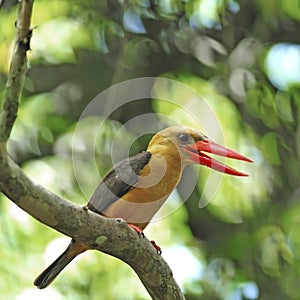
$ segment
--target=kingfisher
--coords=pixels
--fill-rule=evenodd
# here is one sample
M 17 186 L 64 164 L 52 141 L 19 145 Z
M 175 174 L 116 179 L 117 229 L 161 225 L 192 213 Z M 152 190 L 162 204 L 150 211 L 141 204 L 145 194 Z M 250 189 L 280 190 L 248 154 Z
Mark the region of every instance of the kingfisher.
M 252 163 L 252 160 L 214 142 L 197 130 L 189 127 L 179 126 L 172 126 L 164 129 L 155 134 L 150 141 L 146 150 L 131 157 L 126 158 L 109 171 L 97 187 L 87 205 L 88 209 L 105 217 L 112 218 L 122 218 L 139 233 L 143 231 L 156 213 L 179 183 L 184 169 L 187 165 L 194 164 L 202 165 L 223 173 L 236 176 L 249 176 L 244 173 L 230 167 L 210 157 L 208 153 Z M 68 264 L 77 256 L 90 248 L 80 241 L 72 239 L 64 252 L 34 280 L 34 285 L 41 289 L 47 287 Z M 159 252 L 159 247 L 154 243 L 153 244 Z

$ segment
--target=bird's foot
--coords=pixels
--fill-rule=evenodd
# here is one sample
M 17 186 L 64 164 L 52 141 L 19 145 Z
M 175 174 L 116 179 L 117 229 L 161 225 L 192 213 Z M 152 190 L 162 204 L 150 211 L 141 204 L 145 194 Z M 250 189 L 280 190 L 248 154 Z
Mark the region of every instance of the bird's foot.
M 128 223 L 128 226 L 135 230 L 138 234 L 144 238 L 145 236 L 141 228 L 136 225 Z M 161 255 L 162 252 L 161 247 L 156 244 L 154 240 L 150 241 L 153 246 L 156 250 L 159 255 Z
M 161 247 L 157 245 L 155 241 L 152 240 L 150 241 L 153 246 L 156 250 L 159 255 L 161 255 L 162 251 Z
M 135 230 L 138 234 L 144 238 L 145 237 L 143 232 L 141 228 L 136 225 L 128 223 L 128 226 Z

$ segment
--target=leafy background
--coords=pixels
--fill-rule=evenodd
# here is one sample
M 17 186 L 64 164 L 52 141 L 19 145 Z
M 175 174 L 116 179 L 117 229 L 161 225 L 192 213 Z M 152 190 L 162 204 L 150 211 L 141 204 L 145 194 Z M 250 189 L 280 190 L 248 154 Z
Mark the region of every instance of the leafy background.
M 34 4 L 32 50 L 29 54 L 29 68 L 16 125 L 13 131 L 9 147 L 10 154 L 33 179 L 66 198 L 83 205 L 97 184 L 97 178 L 90 171 L 93 166 L 89 153 L 94 150 L 99 172 L 103 175 L 111 166 L 110 148 L 119 129 L 129 120 L 143 114 L 156 114 L 160 126 L 167 125 L 158 115 L 168 116 L 187 125 L 193 125 L 192 120 L 177 107 L 160 98 L 177 94 L 180 104 L 202 117 L 198 103 L 177 86 L 155 85 L 155 97 L 124 105 L 105 119 L 104 131 L 98 132 L 99 123 L 104 120 L 100 115 L 79 119 L 80 115 L 91 100 L 103 90 L 125 80 L 143 76 L 164 77 L 183 83 L 198 92 L 212 108 L 222 127 L 227 146 L 253 158 L 254 165 L 237 164 L 251 175 L 246 179 L 223 177 L 211 202 L 205 185 L 207 176 L 218 176 L 201 167 L 198 184 L 187 201 L 180 205 L 184 191 L 184 184 L 200 170 L 189 168 L 183 181 L 162 210 L 162 214 L 174 211 L 169 217 L 150 224 L 145 234 L 162 246 L 164 258 L 168 261 L 187 299 L 224 299 L 229 300 L 252 299 L 300 299 L 300 165 L 299 161 L 300 151 L 300 56 L 299 33 L 300 8 L 297 0 L 281 0 L 232 1 L 228 0 L 92 1 L 37 0 Z M 33 278 L 68 244 L 68 239 L 25 214 L 2 195 L 0 199 L 0 275 L 0 293 L 9 299 L 150 299 L 133 271 L 123 263 L 104 254 L 89 252 L 70 265 L 53 285 L 45 290 L 39 291 L 32 286 Z M 0 11 L 0 96 L 3 94 L 15 32 L 16 6 L 7 3 Z M 117 140 L 115 146 L 121 148 L 132 138 L 139 137 L 134 128 L 126 128 L 123 137 Z M 132 147 L 132 153 L 145 149 L 149 136 L 138 138 Z M 76 131 L 81 146 L 73 147 L 73 136 Z M 81 173 L 74 174 L 74 152 Z M 200 197 L 206 203 L 199 208 Z

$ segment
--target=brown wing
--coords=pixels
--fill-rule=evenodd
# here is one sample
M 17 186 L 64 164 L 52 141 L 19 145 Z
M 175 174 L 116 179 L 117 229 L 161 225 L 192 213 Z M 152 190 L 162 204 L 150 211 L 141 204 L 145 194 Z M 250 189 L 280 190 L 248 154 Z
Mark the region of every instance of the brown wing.
M 89 209 L 97 213 L 102 213 L 113 203 L 125 194 L 138 182 L 139 178 L 139 174 L 142 169 L 149 163 L 151 156 L 150 152 L 145 151 L 133 156 L 125 159 L 114 168 L 104 177 L 103 181 L 99 184 L 87 205 Z

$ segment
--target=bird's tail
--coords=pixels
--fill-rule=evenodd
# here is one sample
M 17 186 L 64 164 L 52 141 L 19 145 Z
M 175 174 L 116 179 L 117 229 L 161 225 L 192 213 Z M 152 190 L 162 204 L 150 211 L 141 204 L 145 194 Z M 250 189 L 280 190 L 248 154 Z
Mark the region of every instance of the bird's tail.
M 70 262 L 78 255 L 88 249 L 88 247 L 83 244 L 78 242 L 73 239 L 72 239 L 66 250 L 49 266 L 35 279 L 34 284 L 36 286 L 40 289 L 46 288 Z

